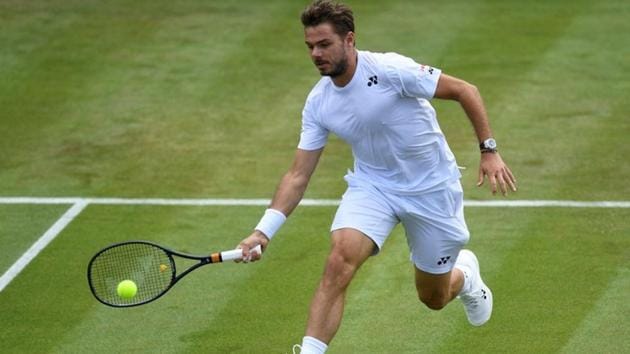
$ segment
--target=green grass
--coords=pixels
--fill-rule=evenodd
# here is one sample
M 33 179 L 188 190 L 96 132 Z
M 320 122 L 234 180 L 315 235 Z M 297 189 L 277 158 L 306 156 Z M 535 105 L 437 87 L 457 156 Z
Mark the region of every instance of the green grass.
M 307 1 L 68 1 L 0 1 L 0 196 L 33 196 L 219 198 L 268 198 L 291 161 L 297 141 L 302 105 L 318 75 L 307 56 L 298 16 Z M 520 190 L 511 199 L 630 200 L 629 126 L 630 58 L 630 6 L 622 1 L 464 1 L 424 4 L 409 0 L 383 1 L 350 1 L 355 9 L 359 49 L 403 53 L 475 83 L 482 92 L 503 157 L 518 177 Z M 248 265 L 222 264 L 197 271 L 154 304 L 126 310 L 107 309 L 92 298 L 86 283 L 86 265 L 92 255 L 106 244 L 129 239 L 147 239 L 192 253 L 233 247 L 247 234 L 263 212 L 261 207 L 207 207 L 90 205 L 0 293 L 0 348 L 8 353 L 147 352 L 188 353 L 285 353 L 302 338 L 309 304 L 329 249 L 327 232 L 335 207 L 299 207 L 271 245 L 263 262 Z M 398 227 L 380 255 L 365 264 L 350 288 L 344 320 L 329 353 L 539 352 L 544 353 L 628 352 L 630 269 L 629 209 L 467 208 L 467 219 L 472 235 L 470 246 L 480 257 L 485 278 L 495 292 L 494 318 L 480 329 L 469 326 L 458 302 L 437 313 L 425 308 L 417 301 L 404 233 Z M 0 274 L 7 270 L 70 206 L 66 205 L 0 205 Z M 492 199 L 487 189 L 474 187 L 479 156 L 471 126 L 456 103 L 434 101 L 441 125 L 460 164 L 468 167 L 463 176 L 466 199 Z M 338 198 L 346 187 L 342 177 L 352 163 L 350 151 L 338 138 L 331 138 L 307 193 L 308 198 Z
M 19 205 L 0 205 L 0 245 L 2 245 L 2 258 L 0 258 L 0 273 L 4 273 L 37 239 L 41 235 L 62 215 L 65 208 L 64 206 Z

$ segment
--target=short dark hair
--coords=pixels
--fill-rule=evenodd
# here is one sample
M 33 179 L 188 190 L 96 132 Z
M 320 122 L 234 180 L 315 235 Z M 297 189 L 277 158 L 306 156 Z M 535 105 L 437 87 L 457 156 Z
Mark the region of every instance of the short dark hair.
M 343 37 L 349 32 L 354 32 L 354 22 L 353 13 L 350 7 L 344 4 L 327 0 L 316 0 L 303 11 L 301 15 L 301 21 L 304 27 L 312 27 L 317 26 L 323 23 L 329 23 L 333 26 L 335 33 Z

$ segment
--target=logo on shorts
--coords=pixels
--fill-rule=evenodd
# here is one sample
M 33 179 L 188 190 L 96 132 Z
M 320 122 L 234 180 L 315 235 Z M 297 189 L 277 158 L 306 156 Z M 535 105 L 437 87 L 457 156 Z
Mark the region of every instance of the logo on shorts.
M 420 69 L 422 72 L 429 71 L 427 72 L 431 75 L 433 75 L 434 71 L 434 68 L 429 66 L 423 65 L 421 65 Z
M 447 257 L 440 257 L 440 259 L 437 263 L 437 265 L 446 265 L 450 259 L 452 257 L 448 256 L 445 256 Z

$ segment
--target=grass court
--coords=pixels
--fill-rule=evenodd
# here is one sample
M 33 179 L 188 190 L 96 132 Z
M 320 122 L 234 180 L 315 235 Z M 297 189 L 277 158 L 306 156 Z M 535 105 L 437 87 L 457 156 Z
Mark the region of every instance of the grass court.
M 300 130 L 301 110 L 309 90 L 320 77 L 308 57 L 298 16 L 308 1 L 282 0 L 256 1 L 0 0 L 0 274 L 6 282 L 10 268 L 40 239 L 65 220 L 46 246 L 0 291 L 0 351 L 8 353 L 286 353 L 302 338 L 310 300 L 321 274 L 329 245 L 328 230 L 336 206 L 300 206 L 273 240 L 262 262 L 244 265 L 230 263 L 207 267 L 188 276 L 164 297 L 148 305 L 124 310 L 104 307 L 91 296 L 86 281 L 86 264 L 95 252 L 113 242 L 140 238 L 195 254 L 231 248 L 247 235 L 263 213 L 264 205 L 176 204 L 174 200 L 268 199 L 292 159 Z M 505 201 L 561 201 L 557 206 L 481 206 L 471 202 L 465 210 L 472 237 L 469 246 L 479 256 L 484 278 L 495 294 L 494 316 L 483 328 L 470 327 L 458 301 L 437 313 L 424 308 L 417 299 L 403 230 L 397 227 L 381 254 L 365 264 L 349 289 L 344 321 L 328 353 L 596 353 L 630 352 L 630 203 L 630 116 L 630 4 L 624 1 L 444 1 L 353 1 L 358 49 L 398 52 L 478 85 L 483 96 L 502 155 L 516 175 L 520 189 Z M 479 154 L 472 127 L 456 102 L 434 101 L 440 123 L 459 164 L 467 167 L 462 180 L 467 202 L 504 200 L 475 185 Z M 305 197 L 316 200 L 338 200 L 346 186 L 342 177 L 353 162 L 349 148 L 337 138 L 331 138 Z M 617 202 L 604 207 L 588 203 L 586 207 L 562 206 L 565 201 Z M 103 203 L 101 198 L 121 198 L 128 203 Z M 172 202 L 156 205 L 155 197 Z

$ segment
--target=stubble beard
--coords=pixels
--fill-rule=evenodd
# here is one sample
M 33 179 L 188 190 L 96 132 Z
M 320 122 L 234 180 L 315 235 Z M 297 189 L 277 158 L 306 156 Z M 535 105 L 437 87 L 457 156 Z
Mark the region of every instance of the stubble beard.
M 347 54 L 346 56 L 344 52 L 344 56 L 338 61 L 330 64 L 332 64 L 331 70 L 325 71 L 320 70 L 320 72 L 321 76 L 328 76 L 332 78 L 335 78 L 343 74 L 344 74 L 348 67 L 348 59 Z

